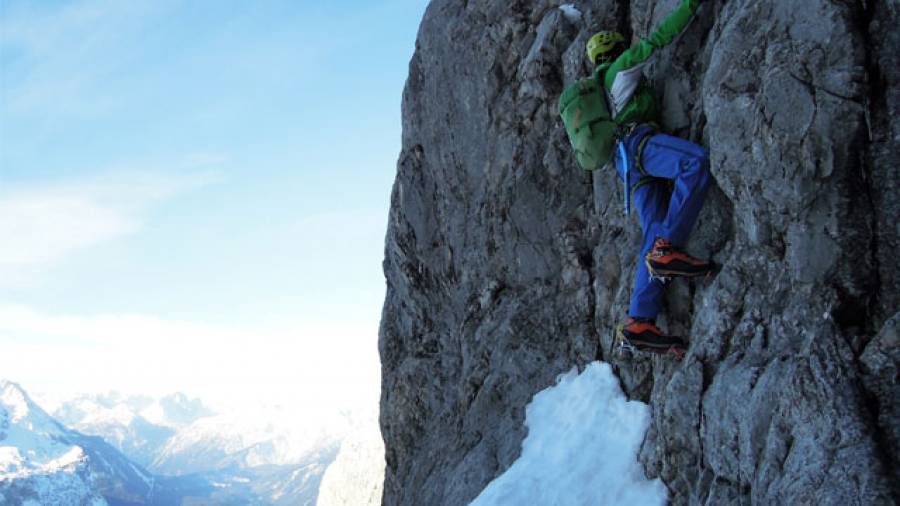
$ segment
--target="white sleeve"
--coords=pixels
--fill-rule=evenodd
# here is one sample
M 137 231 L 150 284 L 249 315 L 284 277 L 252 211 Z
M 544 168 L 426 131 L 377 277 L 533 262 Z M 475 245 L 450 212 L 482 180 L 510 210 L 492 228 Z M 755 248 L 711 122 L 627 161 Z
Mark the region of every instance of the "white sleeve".
M 614 109 L 613 114 L 614 118 L 622 110 L 631 98 L 635 91 L 642 77 L 642 70 L 646 63 L 642 63 L 628 69 L 618 72 L 613 82 L 610 92 L 612 103 Z

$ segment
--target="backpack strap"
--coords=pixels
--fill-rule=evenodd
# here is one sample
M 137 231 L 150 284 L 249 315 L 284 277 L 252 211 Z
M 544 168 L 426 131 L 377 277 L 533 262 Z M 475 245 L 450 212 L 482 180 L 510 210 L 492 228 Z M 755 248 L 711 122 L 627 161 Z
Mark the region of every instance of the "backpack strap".
M 624 176 L 623 180 L 624 198 L 624 212 L 627 217 L 630 213 L 630 199 L 631 195 L 630 186 L 630 169 L 631 163 L 624 143 L 620 139 L 617 143 L 618 147 L 619 155 L 622 159 Z
M 609 64 L 603 65 L 597 67 L 593 74 L 593 76 L 596 80 L 598 86 L 605 100 L 608 111 L 612 120 L 615 121 L 616 112 L 614 108 L 614 102 L 610 93 L 605 86 L 605 77 L 606 73 L 609 68 Z

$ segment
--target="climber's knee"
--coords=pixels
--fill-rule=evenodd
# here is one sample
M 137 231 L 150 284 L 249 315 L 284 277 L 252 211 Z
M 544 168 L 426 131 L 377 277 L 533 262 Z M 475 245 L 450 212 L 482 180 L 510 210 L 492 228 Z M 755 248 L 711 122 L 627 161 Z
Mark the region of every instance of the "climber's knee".
M 702 190 L 708 186 L 711 178 L 710 171 L 710 161 L 708 151 L 697 145 L 695 151 L 685 160 L 684 169 L 684 176 L 688 179 L 694 181 L 693 185 Z

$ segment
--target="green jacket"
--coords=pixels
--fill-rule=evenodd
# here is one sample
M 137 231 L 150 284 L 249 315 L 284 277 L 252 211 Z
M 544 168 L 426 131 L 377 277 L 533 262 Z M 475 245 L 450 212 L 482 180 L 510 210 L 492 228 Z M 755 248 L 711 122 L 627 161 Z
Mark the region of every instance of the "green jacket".
M 605 72 L 604 84 L 610 96 L 613 109 L 612 113 L 617 124 L 658 122 L 658 110 L 655 97 L 652 92 L 642 79 L 642 70 L 653 53 L 671 43 L 686 27 L 697 10 L 700 0 L 683 0 L 680 6 L 663 21 L 655 32 L 646 39 L 640 41 L 625 51 L 613 62 L 604 64 L 598 67 L 598 72 Z

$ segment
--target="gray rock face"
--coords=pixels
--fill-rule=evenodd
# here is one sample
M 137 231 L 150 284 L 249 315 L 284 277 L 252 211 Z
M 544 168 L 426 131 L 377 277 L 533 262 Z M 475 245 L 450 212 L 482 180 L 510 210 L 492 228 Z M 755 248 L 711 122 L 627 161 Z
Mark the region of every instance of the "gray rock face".
M 706 1 L 685 35 L 658 56 L 646 73 L 658 92 L 666 130 L 710 147 L 714 182 L 688 249 L 726 266 L 710 284 L 677 280 L 668 287 L 664 329 L 690 337 L 691 347 L 684 361 L 612 353 L 612 331 L 627 311 L 640 235 L 638 219 L 622 216 L 622 188 L 613 173 L 584 174 L 576 166 L 555 107 L 563 85 L 589 73 L 583 45 L 594 31 L 609 27 L 643 38 L 679 3 L 675 0 L 573 2 L 582 17 L 565 16 L 557 1 L 434 0 L 423 19 L 403 99 L 403 147 L 392 197 L 384 267 L 388 286 L 380 334 L 383 380 L 381 423 L 387 457 L 385 505 L 464 505 L 517 458 L 523 436 L 524 406 L 562 372 L 600 358 L 613 364 L 628 395 L 651 403 L 654 418 L 639 457 L 649 477 L 659 477 L 670 487 L 672 504 L 891 504 L 898 499 L 898 326 L 900 305 L 897 253 L 900 249 L 900 203 L 897 191 L 900 161 L 900 38 L 898 1 L 758 0 Z

